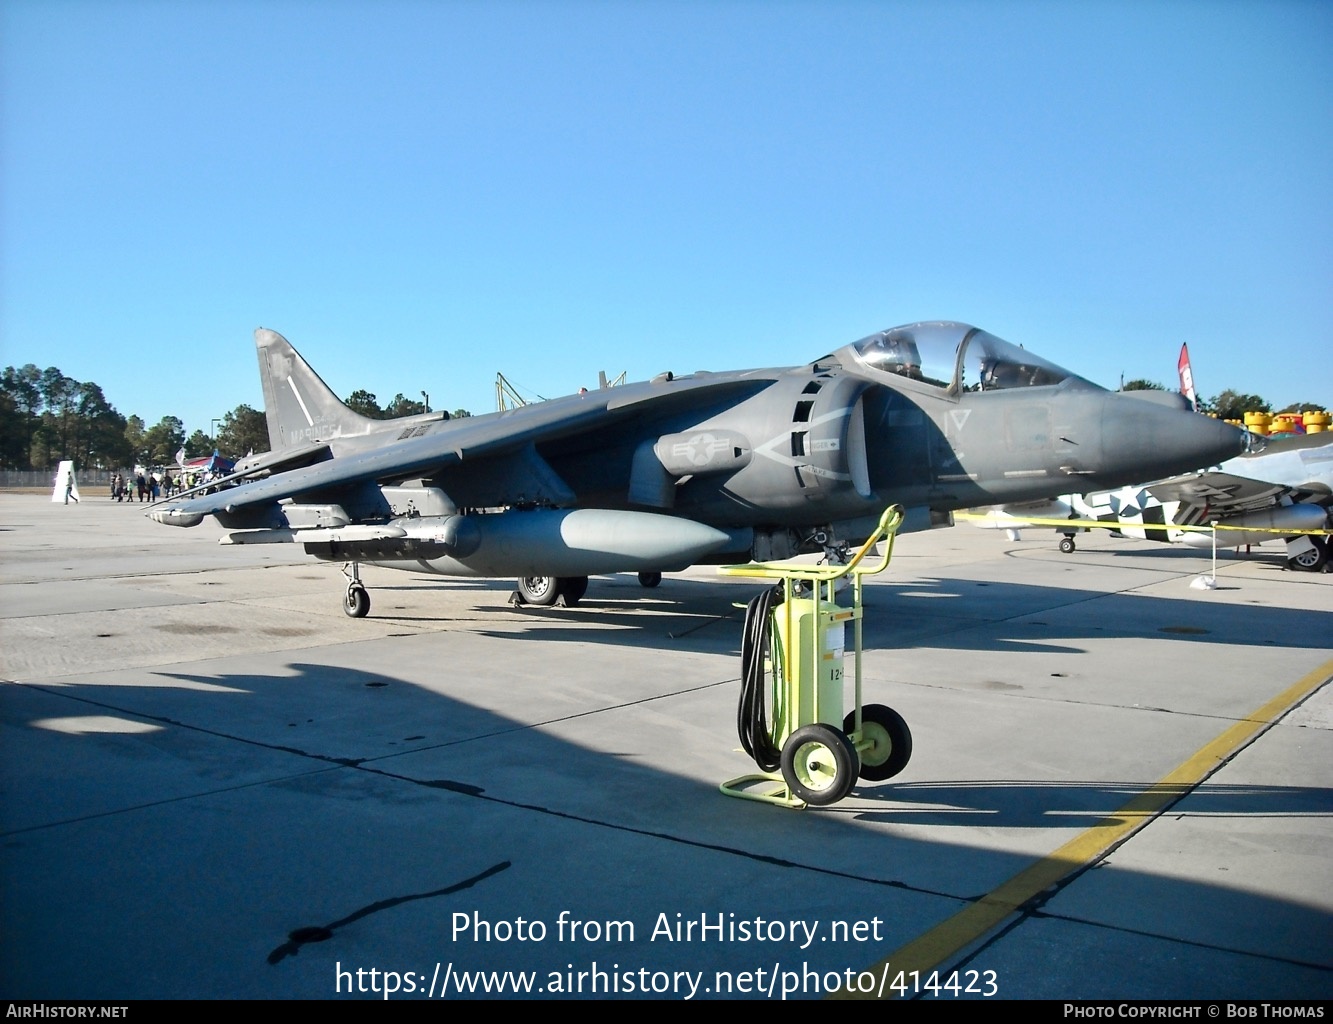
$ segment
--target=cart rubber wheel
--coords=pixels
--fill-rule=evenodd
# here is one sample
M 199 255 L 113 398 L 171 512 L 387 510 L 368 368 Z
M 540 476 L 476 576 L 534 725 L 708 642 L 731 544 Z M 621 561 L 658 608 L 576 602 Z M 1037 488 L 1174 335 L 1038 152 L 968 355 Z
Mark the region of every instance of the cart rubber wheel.
M 781 769 L 784 780 L 793 793 L 807 804 L 821 807 L 835 803 L 848 795 L 855 783 L 858 770 L 858 758 L 855 748 L 843 732 L 827 724 L 811 724 L 798 729 L 788 738 L 781 752 Z
M 555 602 L 560 593 L 560 579 L 555 577 L 520 577 L 517 583 L 518 591 L 525 603 L 537 606 L 550 606 Z
M 368 615 L 370 608 L 370 597 L 363 585 L 353 585 L 347 589 L 343 603 L 343 609 L 346 615 L 353 618 L 362 618 Z
M 641 586 L 650 589 L 655 588 L 662 582 L 662 572 L 657 572 L 642 571 L 638 573 L 638 580 Z
M 1071 537 L 1063 537 L 1059 543 L 1059 549 L 1062 553 L 1067 554 L 1073 553 L 1076 549 L 1075 540 Z
M 558 579 L 559 589 L 563 595 L 567 606 L 573 606 L 584 597 L 588 589 L 589 579 L 585 576 L 579 577 L 567 577 Z
M 862 706 L 862 736 L 873 745 L 859 752 L 861 762 L 860 779 L 872 782 L 883 781 L 899 774 L 906 766 L 912 754 L 912 737 L 907 723 L 895 710 L 884 705 L 872 704 Z M 843 729 L 851 734 L 855 723 L 854 712 L 847 715 Z

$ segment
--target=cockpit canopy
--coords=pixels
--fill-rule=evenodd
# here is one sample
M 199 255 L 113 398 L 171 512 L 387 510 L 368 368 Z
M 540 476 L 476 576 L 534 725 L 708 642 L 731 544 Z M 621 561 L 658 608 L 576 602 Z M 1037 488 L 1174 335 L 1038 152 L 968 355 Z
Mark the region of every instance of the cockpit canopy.
M 876 371 L 902 376 L 954 393 L 1055 385 L 1071 378 L 1083 380 L 1072 373 L 1034 354 L 975 327 L 955 322 L 921 322 L 882 331 L 854 343 L 851 347 L 859 361 Z

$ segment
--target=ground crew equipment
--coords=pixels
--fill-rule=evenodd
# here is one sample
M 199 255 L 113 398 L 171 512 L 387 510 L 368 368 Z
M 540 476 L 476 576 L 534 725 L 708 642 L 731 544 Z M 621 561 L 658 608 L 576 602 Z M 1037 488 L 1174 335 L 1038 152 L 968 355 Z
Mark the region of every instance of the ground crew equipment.
M 733 779 L 721 785 L 723 794 L 797 808 L 833 804 L 847 796 L 858 778 L 879 782 L 900 773 L 911 756 L 912 736 L 904 719 L 887 705 L 862 705 L 863 579 L 887 568 L 904 511 L 893 505 L 883 513 L 874 532 L 844 564 L 752 563 L 719 567 L 722 574 L 776 580 L 748 604 L 742 643 L 742 683 L 737 716 L 738 733 L 744 750 L 762 771 Z M 852 625 L 853 710 L 844 717 L 844 682 L 847 653 L 846 626 Z M 867 555 L 883 540 L 883 554 L 875 563 L 866 563 Z

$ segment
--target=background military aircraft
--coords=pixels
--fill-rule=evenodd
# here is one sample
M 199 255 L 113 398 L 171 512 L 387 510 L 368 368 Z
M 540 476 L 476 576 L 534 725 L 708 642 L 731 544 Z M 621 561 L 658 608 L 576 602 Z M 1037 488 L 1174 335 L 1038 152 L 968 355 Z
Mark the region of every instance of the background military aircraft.
M 1249 450 L 1212 469 L 1113 491 L 1063 495 L 1047 502 L 1010 505 L 989 510 L 978 524 L 985 528 L 1004 528 L 1015 541 L 1021 528 L 1033 526 L 1032 520 L 1082 518 L 1124 524 L 1117 532 L 1132 537 L 1211 548 L 1211 533 L 1171 528 L 1205 526 L 1215 522 L 1226 528 L 1219 536 L 1220 547 L 1238 547 L 1283 540 L 1290 568 L 1318 572 L 1329 562 L 1329 537 L 1291 532 L 1284 537 L 1281 531 L 1328 530 L 1333 523 L 1333 433 L 1256 438 Z M 1198 408 L 1187 345 L 1182 344 L 1177 363 L 1181 397 L 1158 391 L 1132 392 L 1143 399 L 1169 405 L 1184 402 L 1192 409 Z M 1051 527 L 1064 534 L 1058 546 L 1064 553 L 1074 552 L 1076 528 Z
M 1234 457 L 1213 469 L 1107 492 L 1065 495 L 1052 501 L 1008 506 L 990 511 L 978 526 L 1006 529 L 1015 540 L 1020 530 L 1034 526 L 1032 520 L 1082 518 L 1118 523 L 1122 535 L 1210 549 L 1210 533 L 1175 529 L 1180 526 L 1206 526 L 1215 521 L 1228 529 L 1218 534 L 1218 547 L 1234 547 L 1272 542 L 1284 542 L 1289 568 L 1317 572 L 1324 568 L 1329 558 L 1329 539 L 1324 536 L 1282 531 L 1328 530 L 1333 523 L 1333 433 L 1268 437 L 1264 449 Z M 1066 553 L 1074 551 L 1076 527 L 1047 526 L 1065 534 L 1059 545 Z
M 371 604 L 358 575 L 361 563 L 448 575 L 519 578 L 519 599 L 538 604 L 578 601 L 591 574 L 636 570 L 646 586 L 693 563 L 776 559 L 814 550 L 833 557 L 870 533 L 885 505 L 904 505 L 908 530 L 950 524 L 952 510 L 1052 496 L 1070 489 L 1110 488 L 1210 464 L 1244 450 L 1244 432 L 1201 416 L 1106 390 L 1032 353 L 964 323 L 924 322 L 878 332 L 800 367 L 673 375 L 459 420 L 434 412 L 388 421 L 369 420 L 347 409 L 286 340 L 268 329 L 255 332 L 272 452 L 243 461 L 221 487 L 186 493 L 149 511 L 161 523 L 192 527 L 211 514 L 230 532 L 223 543 L 301 543 L 313 557 L 346 563 L 345 612 L 362 617 Z

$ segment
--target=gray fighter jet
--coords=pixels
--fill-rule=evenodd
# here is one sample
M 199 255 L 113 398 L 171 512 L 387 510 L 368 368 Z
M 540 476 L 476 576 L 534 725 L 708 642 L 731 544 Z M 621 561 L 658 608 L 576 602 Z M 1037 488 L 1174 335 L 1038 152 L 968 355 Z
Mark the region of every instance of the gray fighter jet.
M 345 562 L 347 615 L 364 617 L 371 604 L 358 572 L 362 563 L 445 575 L 519 578 L 517 599 L 531 604 L 574 603 L 584 595 L 589 575 L 635 570 L 646 587 L 693 563 L 780 559 L 804 552 L 838 554 L 870 533 L 887 504 L 905 506 L 908 530 L 950 524 L 953 510 L 1114 487 L 1212 464 L 1243 451 L 1245 432 L 1204 417 L 1110 392 L 1030 352 L 963 323 L 927 321 L 879 332 L 799 367 L 672 375 L 459 420 L 434 412 L 390 421 L 369 420 L 346 408 L 285 339 L 268 329 L 255 332 L 272 452 L 240 462 L 233 477 L 158 505 L 149 514 L 160 523 L 189 527 L 211 514 L 230 532 L 223 543 L 300 543 L 315 558 Z

